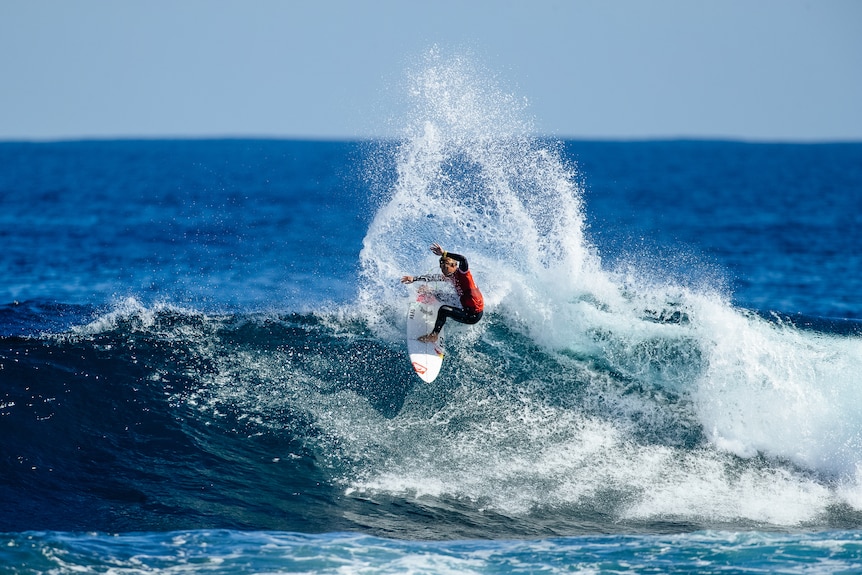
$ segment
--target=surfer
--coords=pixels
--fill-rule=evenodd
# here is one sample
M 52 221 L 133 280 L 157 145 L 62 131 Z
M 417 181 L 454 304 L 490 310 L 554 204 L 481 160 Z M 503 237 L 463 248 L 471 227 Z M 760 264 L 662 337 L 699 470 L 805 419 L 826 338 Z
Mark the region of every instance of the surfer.
M 437 341 L 439 333 L 449 317 L 458 322 L 468 324 L 475 324 L 480 320 L 483 314 L 483 296 L 474 281 L 466 258 L 459 254 L 447 252 L 437 243 L 433 243 L 430 248 L 434 254 L 440 256 L 439 263 L 442 273 L 417 276 L 402 276 L 401 283 L 412 283 L 416 281 L 447 281 L 452 283 L 460 299 L 461 308 L 446 305 L 442 305 L 439 309 L 434 327 L 430 333 L 419 338 L 423 343 L 433 343 Z

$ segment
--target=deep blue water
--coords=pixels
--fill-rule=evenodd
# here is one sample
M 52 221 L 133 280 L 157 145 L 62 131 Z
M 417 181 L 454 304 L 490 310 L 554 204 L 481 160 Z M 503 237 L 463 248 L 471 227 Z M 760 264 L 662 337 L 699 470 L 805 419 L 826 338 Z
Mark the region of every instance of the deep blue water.
M 9 573 L 158 571 L 439 573 L 594 572 L 852 572 L 862 564 L 862 385 L 862 236 L 862 144 L 766 144 L 702 141 L 616 142 L 547 141 L 524 136 L 493 115 L 456 122 L 438 109 L 409 124 L 403 139 L 391 142 L 211 141 L 112 141 L 0 144 L 0 571 Z M 477 326 L 446 325 L 447 359 L 436 383 L 425 385 L 411 372 L 402 336 L 410 289 L 397 282 L 400 275 L 433 269 L 431 241 L 467 255 L 489 307 Z

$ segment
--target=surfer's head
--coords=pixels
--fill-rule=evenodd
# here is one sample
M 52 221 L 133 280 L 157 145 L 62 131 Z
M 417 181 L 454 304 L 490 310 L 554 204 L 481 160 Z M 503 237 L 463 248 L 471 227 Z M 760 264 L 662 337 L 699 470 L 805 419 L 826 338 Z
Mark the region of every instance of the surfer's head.
M 453 274 L 457 268 L 458 264 L 457 260 L 444 256 L 439 259 L 440 268 L 444 275 L 448 276 Z

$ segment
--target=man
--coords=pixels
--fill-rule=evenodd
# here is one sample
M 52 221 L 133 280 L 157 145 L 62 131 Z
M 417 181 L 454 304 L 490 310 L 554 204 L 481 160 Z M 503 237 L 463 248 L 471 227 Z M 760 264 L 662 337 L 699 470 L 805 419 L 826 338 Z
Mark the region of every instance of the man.
M 476 285 L 470 272 L 466 258 L 462 255 L 447 252 L 437 243 L 433 243 L 430 248 L 433 254 L 440 256 L 439 264 L 443 275 L 433 274 L 422 276 L 402 276 L 401 283 L 412 283 L 416 281 L 447 281 L 452 283 L 460 299 L 461 308 L 446 305 L 442 305 L 439 309 L 433 330 L 428 334 L 418 338 L 421 342 L 432 343 L 437 341 L 441 330 L 446 321 L 450 317 L 456 321 L 467 324 L 475 324 L 482 318 L 484 304 L 482 294 Z

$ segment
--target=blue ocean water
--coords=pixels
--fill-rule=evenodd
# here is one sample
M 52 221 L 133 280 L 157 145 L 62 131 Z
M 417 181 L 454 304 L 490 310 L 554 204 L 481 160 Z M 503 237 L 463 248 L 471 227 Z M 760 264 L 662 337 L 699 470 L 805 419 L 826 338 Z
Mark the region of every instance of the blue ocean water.
M 456 66 L 436 65 L 412 76 L 414 105 L 397 140 L 365 142 L 251 140 L 105 141 L 0 144 L 0 572 L 438 573 L 617 572 L 708 573 L 829 573 L 862 571 L 862 299 L 862 144 L 766 144 L 708 141 L 586 142 L 536 139 L 510 98 Z M 411 371 L 403 343 L 404 315 L 412 291 L 397 278 L 434 269 L 431 241 L 466 255 L 487 302 L 486 315 L 477 326 L 446 325 L 447 358 L 439 380 L 425 385 Z

